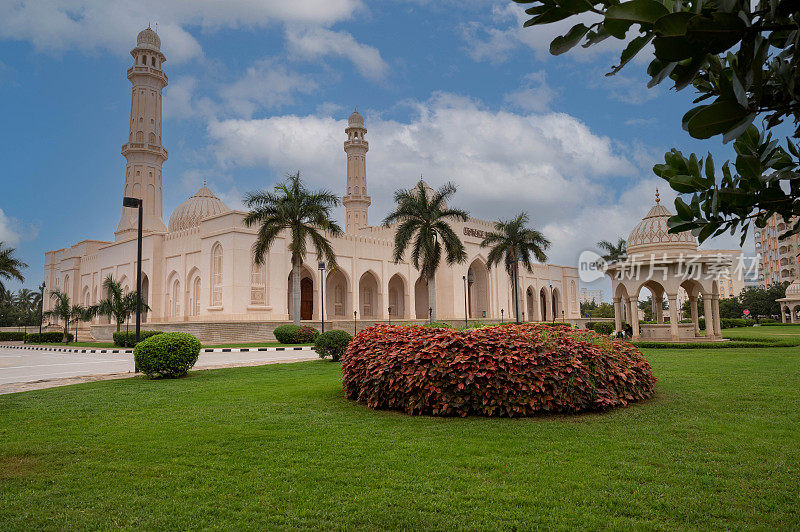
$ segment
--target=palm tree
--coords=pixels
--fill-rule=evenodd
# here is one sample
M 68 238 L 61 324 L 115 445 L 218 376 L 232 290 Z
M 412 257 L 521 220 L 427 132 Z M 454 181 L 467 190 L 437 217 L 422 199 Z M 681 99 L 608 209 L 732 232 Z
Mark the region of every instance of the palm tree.
M 70 321 L 73 315 L 73 308 L 71 305 L 69 296 L 66 293 L 56 289 L 51 292 L 51 297 L 54 301 L 53 308 L 45 313 L 46 316 L 58 319 L 63 320 L 64 326 L 63 342 L 68 344 L 68 329 Z
M 78 322 L 82 321 L 86 322 L 91 321 L 98 312 L 99 308 L 97 305 L 92 305 L 85 307 L 78 305 L 73 305 L 71 309 L 72 318 L 75 324 L 75 329 L 74 342 L 78 342 Z
M 292 262 L 293 320 L 297 326 L 300 322 L 300 285 L 301 269 L 308 250 L 308 241 L 312 244 L 318 257 L 324 257 L 331 269 L 336 268 L 336 257 L 332 247 L 323 232 L 327 232 L 331 237 L 343 234 L 341 227 L 332 219 L 331 209 L 339 205 L 339 197 L 326 190 L 312 192 L 305 187 L 298 172 L 288 176 L 286 181 L 275 186 L 274 191 L 257 191 L 246 194 L 245 203 L 250 211 L 243 220 L 247 227 L 258 226 L 257 240 L 253 247 L 253 258 L 256 265 L 264 264 L 266 255 L 280 233 L 287 229 L 289 233 L 289 247 Z
M 40 296 L 38 293 L 35 293 L 28 289 L 24 288 L 18 292 L 14 298 L 15 303 L 19 310 L 22 321 L 25 326 L 30 325 L 30 323 L 34 309 L 38 309 L 38 300 Z
M 126 328 L 126 339 L 127 337 L 129 324 L 131 315 L 135 315 L 137 308 L 137 299 L 136 292 L 131 291 L 123 295 L 123 307 L 126 312 L 125 318 Z M 150 311 L 150 307 L 143 300 L 140 303 L 142 313 Z
M 97 313 L 108 317 L 114 320 L 117 332 L 121 330 L 121 325 L 125 320 L 128 314 L 128 311 L 125 304 L 125 299 L 121 283 L 117 281 L 109 274 L 103 281 L 103 288 L 108 296 L 99 302 Z
M 495 222 L 494 227 L 495 231 L 487 234 L 480 246 L 490 248 L 487 260 L 487 266 L 491 268 L 504 260 L 506 271 L 513 280 L 515 317 L 519 323 L 518 265 L 520 261 L 529 272 L 533 272 L 532 263 L 532 258 L 542 263 L 547 261 L 546 250 L 550 247 L 551 243 L 540 231 L 526 227 L 529 217 L 527 213 L 523 212 L 510 220 Z
M 597 243 L 597 247 L 606 252 L 602 256 L 601 254 L 602 259 L 607 263 L 615 262 L 626 258 L 626 240 L 623 238 L 619 238 L 616 245 L 606 240 L 603 240 Z
M 411 259 L 414 266 L 427 281 L 432 322 L 436 320 L 435 274 L 441 261 L 443 246 L 447 264 L 464 263 L 467 258 L 465 247 L 456 233 L 449 224 L 450 221 L 468 221 L 468 213 L 464 210 L 448 207 L 446 202 L 456 191 L 456 186 L 449 182 L 429 196 L 425 183 L 421 180 L 414 188 L 408 190 L 400 189 L 394 193 L 395 210 L 387 215 L 382 224 L 387 227 L 394 223 L 399 223 L 395 236 L 394 257 L 395 264 L 401 261 L 407 248 L 411 245 Z
M 9 280 L 14 279 L 24 283 L 24 277 L 20 271 L 29 265 L 14 257 L 15 249 L 8 247 L 4 247 L 4 243 L 0 241 L 0 294 L 4 294 L 6 289 L 1 279 Z

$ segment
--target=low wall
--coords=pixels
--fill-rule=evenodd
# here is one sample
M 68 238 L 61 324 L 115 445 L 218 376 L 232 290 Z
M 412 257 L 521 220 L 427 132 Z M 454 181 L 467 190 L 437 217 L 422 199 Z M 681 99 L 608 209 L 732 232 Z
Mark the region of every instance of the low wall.
M 269 342 L 276 341 L 273 332 L 276 327 L 290 323 L 286 321 L 238 321 L 234 322 L 182 322 L 142 323 L 142 330 L 156 330 L 166 332 L 184 332 L 196 336 L 202 343 L 210 344 Z M 339 329 L 352 333 L 356 330 L 360 331 L 378 323 L 387 323 L 387 321 L 357 320 L 343 321 L 325 321 L 325 330 Z M 91 335 L 98 341 L 112 341 L 112 336 L 117 326 L 113 324 L 91 325 Z M 424 324 L 427 320 L 404 320 L 400 321 L 392 320 L 391 324 Z M 321 331 L 321 321 L 302 321 L 301 325 L 309 325 Z M 464 326 L 464 320 L 440 320 L 456 327 Z M 492 320 L 470 320 L 471 323 L 500 323 Z M 131 325 L 128 330 L 133 331 L 135 326 Z M 126 330 L 124 325 L 121 330 Z M 567 320 L 574 322 L 579 320 Z
M 640 324 L 640 339 L 643 341 L 668 341 L 672 339 L 671 334 L 671 330 L 669 322 L 664 324 Z M 678 337 L 682 340 L 691 340 L 695 338 L 693 323 L 678 323 Z

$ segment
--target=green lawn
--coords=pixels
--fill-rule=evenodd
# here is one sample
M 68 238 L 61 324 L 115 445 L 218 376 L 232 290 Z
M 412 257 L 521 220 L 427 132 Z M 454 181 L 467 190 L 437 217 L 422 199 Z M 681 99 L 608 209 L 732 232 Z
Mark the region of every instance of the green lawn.
M 795 340 L 800 338 L 800 325 L 776 326 L 765 325 L 765 326 L 722 329 L 722 333 L 724 337 L 733 339 L 748 338 L 763 338 L 765 337 L 780 340 Z
M 513 419 L 440 419 L 372 411 L 342 398 L 339 365 L 327 361 L 195 372 L 181 380 L 152 381 L 141 378 L 100 382 L 0 396 L 0 529 L 167 528 L 285 529 L 290 527 L 353 529 L 526 529 L 538 527 L 673 529 L 722 528 L 797 529 L 800 524 L 800 349 L 652 350 L 646 353 L 660 382 L 651 401 L 601 414 Z

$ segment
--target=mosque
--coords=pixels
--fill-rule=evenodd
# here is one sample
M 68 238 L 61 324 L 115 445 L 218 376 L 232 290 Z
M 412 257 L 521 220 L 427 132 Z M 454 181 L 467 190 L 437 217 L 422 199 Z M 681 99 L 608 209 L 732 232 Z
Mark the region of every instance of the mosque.
M 162 68 L 166 60 L 158 34 L 148 27 L 139 33 L 127 77 L 132 85 L 129 136 L 121 151 L 126 160 L 123 194 L 143 200 L 143 235 L 142 294 L 151 310 L 144 316 L 148 328 L 191 331 L 205 341 L 264 339 L 264 332 L 292 318 L 291 265 L 287 237 L 279 238 L 262 266 L 253 264 L 251 249 L 256 239 L 256 229 L 243 225 L 244 212 L 230 209 L 205 185 L 174 210 L 165 226 L 162 209 L 163 164 L 169 156 L 162 142 L 162 91 L 169 81 Z M 346 186 L 342 200 L 345 210 L 345 233 L 330 240 L 339 262 L 335 271 L 320 270 L 313 250 L 307 255 L 301 279 L 301 318 L 312 324 L 323 318 L 332 325 L 393 320 L 426 320 L 430 314 L 426 282 L 409 262 L 393 263 L 394 227 L 370 226 L 366 158 L 369 147 L 364 118 L 356 111 L 349 118 L 344 145 L 346 156 Z M 46 290 L 56 289 L 66 292 L 75 303 L 88 306 L 104 298 L 102 283 L 109 274 L 128 290 L 135 290 L 138 216 L 136 208 L 123 208 L 113 241 L 88 240 L 44 254 Z M 440 268 L 436 275 L 437 318 L 441 320 L 513 320 L 512 283 L 504 268 L 486 268 L 486 249 L 479 246 L 486 232 L 493 230 L 493 222 L 473 218 L 453 225 L 467 248 L 467 263 Z M 520 268 L 520 308 L 529 322 L 580 319 L 578 268 L 541 264 L 532 273 Z M 90 328 L 96 339 L 107 339 L 114 327 L 106 317 L 99 317 Z M 53 304 L 45 293 L 45 311 Z

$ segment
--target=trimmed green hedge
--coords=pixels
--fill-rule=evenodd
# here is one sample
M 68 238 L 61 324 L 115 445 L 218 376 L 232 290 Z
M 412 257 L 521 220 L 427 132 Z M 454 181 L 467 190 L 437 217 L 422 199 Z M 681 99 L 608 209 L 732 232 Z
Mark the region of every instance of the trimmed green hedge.
M 614 332 L 615 324 L 612 322 L 596 322 L 590 321 L 585 324 L 586 329 L 592 330 L 599 334 L 605 335 L 609 335 Z
M 64 336 L 63 332 L 43 332 L 40 337 L 39 333 L 28 333 L 25 338 L 25 343 L 32 343 L 36 344 L 43 343 L 59 343 L 63 342 Z M 67 335 L 67 341 L 69 342 L 73 341 L 73 334 L 69 333 Z
M 175 332 L 156 334 L 138 343 L 134 349 L 134 358 L 139 371 L 150 377 L 175 378 L 185 375 L 197 361 L 201 347 L 200 341 L 191 334 Z
M 313 344 L 319 335 L 319 331 L 310 326 L 299 326 L 292 324 L 286 324 L 278 327 L 272 332 L 278 342 L 286 344 Z
M 0 341 L 24 341 L 26 337 L 26 333 L 23 331 L 9 331 L 7 332 L 0 332 Z
M 135 344 L 135 331 L 119 331 L 112 334 L 114 345 L 120 347 L 133 347 Z M 163 333 L 160 331 L 148 330 L 146 331 L 140 331 L 140 342 L 155 335 Z
M 318 354 L 320 358 L 331 357 L 332 361 L 339 361 L 344 354 L 353 337 L 348 332 L 340 330 L 332 330 L 322 333 L 317 337 L 314 345 L 314 349 Z
M 639 342 L 632 342 L 637 348 L 674 349 L 714 349 L 737 348 L 768 348 L 791 347 L 800 347 L 800 339 L 796 340 L 776 340 L 769 338 L 742 338 L 724 342 L 699 342 L 677 343 L 645 341 Z

